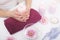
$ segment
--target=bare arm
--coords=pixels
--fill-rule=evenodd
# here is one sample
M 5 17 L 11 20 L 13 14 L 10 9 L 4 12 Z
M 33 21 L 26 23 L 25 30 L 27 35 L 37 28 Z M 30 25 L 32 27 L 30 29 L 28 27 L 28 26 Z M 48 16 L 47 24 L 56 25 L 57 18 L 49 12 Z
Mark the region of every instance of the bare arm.
M 31 7 L 32 0 L 25 0 L 27 9 L 29 10 Z
M 0 9 L 0 17 L 11 17 L 16 18 L 14 17 L 19 17 L 20 15 L 17 11 L 13 11 L 5 10 Z
M 0 9 L 0 17 L 7 17 L 10 16 L 6 13 L 9 11 Z

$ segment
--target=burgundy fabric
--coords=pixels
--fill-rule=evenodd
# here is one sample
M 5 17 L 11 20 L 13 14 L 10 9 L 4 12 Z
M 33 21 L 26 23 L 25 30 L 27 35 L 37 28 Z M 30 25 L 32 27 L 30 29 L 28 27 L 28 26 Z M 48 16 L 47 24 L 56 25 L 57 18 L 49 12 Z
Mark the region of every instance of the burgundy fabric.
M 4 23 L 6 27 L 10 34 L 13 34 L 17 32 L 22 30 L 25 26 L 26 25 L 31 23 L 35 24 L 34 23 L 38 22 L 41 18 L 41 16 L 36 10 L 32 9 L 31 8 L 30 14 L 30 18 L 26 21 L 28 22 L 22 22 L 18 21 L 15 19 L 11 18 L 11 17 L 5 20 Z M 29 27 L 28 25 L 27 27 Z

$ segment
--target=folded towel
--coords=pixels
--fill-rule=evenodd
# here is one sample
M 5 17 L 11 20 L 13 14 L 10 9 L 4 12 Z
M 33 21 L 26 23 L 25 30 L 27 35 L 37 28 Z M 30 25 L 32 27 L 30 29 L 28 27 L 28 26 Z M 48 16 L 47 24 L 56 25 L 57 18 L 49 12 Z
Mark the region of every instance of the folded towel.
M 26 25 L 29 25 L 27 27 L 28 27 L 32 26 L 27 24 L 31 24 L 32 22 L 33 24 L 37 22 L 41 19 L 41 16 L 36 10 L 32 9 L 30 11 L 30 15 L 29 19 L 25 22 L 21 22 L 16 20 L 17 19 L 11 18 L 11 17 L 5 20 L 4 19 L 4 23 L 6 27 L 10 34 L 13 34 L 19 31 L 21 31 L 25 26 L 26 28 Z

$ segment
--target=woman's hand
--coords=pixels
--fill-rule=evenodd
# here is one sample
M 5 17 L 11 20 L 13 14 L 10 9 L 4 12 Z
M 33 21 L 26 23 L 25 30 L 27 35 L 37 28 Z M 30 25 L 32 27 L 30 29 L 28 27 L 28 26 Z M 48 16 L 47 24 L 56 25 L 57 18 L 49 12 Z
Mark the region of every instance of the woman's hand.
M 30 14 L 30 10 L 25 10 L 22 12 L 17 11 L 19 10 L 15 10 L 7 13 L 9 14 L 9 17 L 11 17 L 17 20 L 22 22 L 26 22 L 29 18 Z
M 27 20 L 28 18 L 29 20 L 30 11 L 29 10 L 25 10 L 22 12 L 18 12 L 18 10 L 11 11 L 5 10 L 0 10 L 0 17 L 11 17 L 17 20 L 22 22 L 26 22 Z
M 17 18 L 14 19 L 18 19 L 20 21 L 25 22 L 29 19 L 30 13 L 30 11 L 28 10 L 24 10 L 23 12 L 19 12 L 19 11 L 17 12 L 21 15 Z
M 19 21 L 24 22 L 24 16 L 20 15 L 22 14 L 16 10 L 12 11 L 8 11 L 7 14 L 8 17 L 11 17 Z

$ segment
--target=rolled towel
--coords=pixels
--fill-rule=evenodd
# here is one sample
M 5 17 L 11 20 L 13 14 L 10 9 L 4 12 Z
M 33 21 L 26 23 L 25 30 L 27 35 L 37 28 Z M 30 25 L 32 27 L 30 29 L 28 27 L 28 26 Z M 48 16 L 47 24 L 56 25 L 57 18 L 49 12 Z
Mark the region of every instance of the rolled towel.
M 41 16 L 36 10 L 32 9 L 30 11 L 30 15 L 29 19 L 25 22 L 21 22 L 16 20 L 17 19 L 11 18 L 11 17 L 5 20 L 4 19 L 4 23 L 6 27 L 10 34 L 13 34 L 17 32 L 22 30 L 26 25 L 28 25 L 27 27 L 28 27 L 32 26 L 27 24 L 30 24 L 33 23 L 34 24 L 40 20 L 41 18 Z

